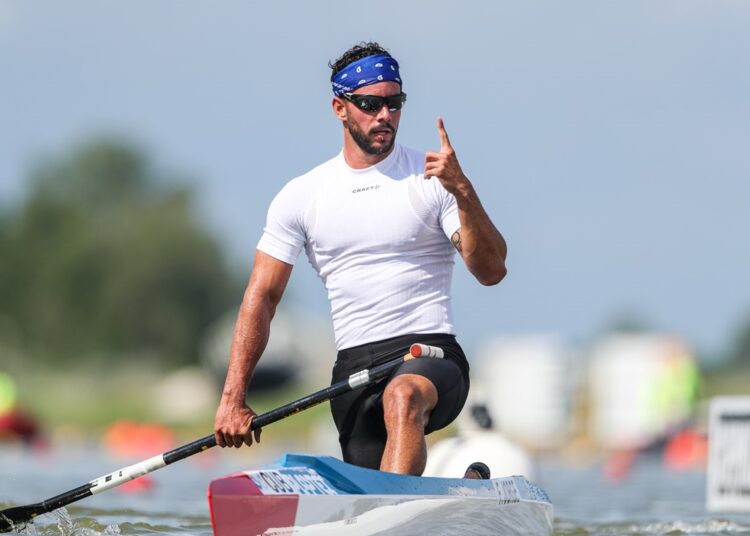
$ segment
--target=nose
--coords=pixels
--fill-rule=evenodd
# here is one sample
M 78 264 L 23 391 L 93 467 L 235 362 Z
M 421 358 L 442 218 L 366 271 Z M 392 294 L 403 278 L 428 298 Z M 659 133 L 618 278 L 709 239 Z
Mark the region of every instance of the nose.
M 377 120 L 390 121 L 392 113 L 389 108 L 387 104 L 388 103 L 384 103 L 378 111 L 376 115 Z

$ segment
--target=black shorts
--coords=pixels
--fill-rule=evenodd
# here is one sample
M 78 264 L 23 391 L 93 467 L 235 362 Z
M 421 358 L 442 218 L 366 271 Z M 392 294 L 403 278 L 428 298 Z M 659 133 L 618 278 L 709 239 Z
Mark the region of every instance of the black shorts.
M 337 428 L 344 461 L 363 467 L 379 469 L 387 438 L 382 401 L 383 392 L 388 382 L 399 374 L 418 374 L 427 378 L 437 387 L 438 401 L 431 414 L 425 430 L 426 434 L 445 427 L 458 416 L 467 398 L 469 386 L 469 366 L 463 351 L 453 335 L 439 334 L 418 334 L 401 336 L 339 351 L 332 375 L 332 384 L 345 379 L 352 373 L 381 364 L 407 354 L 412 343 L 422 343 L 437 346 L 444 350 L 444 359 L 430 358 L 413 359 L 405 362 L 384 379 L 372 385 L 343 394 L 331 400 L 331 410 Z

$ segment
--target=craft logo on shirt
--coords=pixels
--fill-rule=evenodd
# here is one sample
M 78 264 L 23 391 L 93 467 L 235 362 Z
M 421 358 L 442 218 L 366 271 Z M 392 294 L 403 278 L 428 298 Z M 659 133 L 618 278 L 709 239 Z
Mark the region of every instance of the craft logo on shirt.
M 352 192 L 354 194 L 363 192 L 368 191 L 375 190 L 380 188 L 380 185 L 371 185 L 373 186 L 369 186 L 357 188 L 353 189 Z

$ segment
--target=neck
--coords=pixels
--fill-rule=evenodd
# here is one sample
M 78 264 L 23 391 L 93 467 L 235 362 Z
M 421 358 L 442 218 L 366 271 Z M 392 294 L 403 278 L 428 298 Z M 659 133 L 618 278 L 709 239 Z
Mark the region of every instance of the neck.
M 343 155 L 347 165 L 353 169 L 363 169 L 373 166 L 386 159 L 392 152 L 395 148 L 395 142 L 389 151 L 386 153 L 375 155 L 367 153 L 360 148 L 347 132 L 344 137 Z

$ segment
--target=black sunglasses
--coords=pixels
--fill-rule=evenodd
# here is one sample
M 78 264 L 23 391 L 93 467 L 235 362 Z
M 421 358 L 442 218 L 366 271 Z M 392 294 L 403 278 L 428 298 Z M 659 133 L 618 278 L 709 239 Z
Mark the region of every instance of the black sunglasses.
M 394 112 L 400 110 L 406 102 L 407 94 L 402 92 L 400 94 L 384 97 L 372 95 L 362 95 L 350 93 L 344 93 L 340 96 L 353 103 L 361 110 L 370 113 L 374 113 L 379 112 L 384 105 L 388 106 L 389 111 Z

